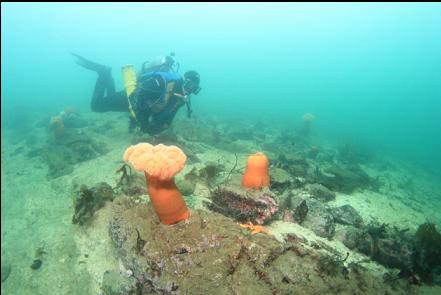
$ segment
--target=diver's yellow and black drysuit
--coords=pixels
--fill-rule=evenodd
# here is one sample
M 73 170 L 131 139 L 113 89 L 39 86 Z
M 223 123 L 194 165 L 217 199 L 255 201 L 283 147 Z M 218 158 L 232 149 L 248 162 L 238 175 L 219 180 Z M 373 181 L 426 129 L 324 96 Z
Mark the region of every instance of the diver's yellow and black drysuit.
M 98 112 L 119 111 L 130 112 L 131 118 L 131 127 L 139 127 L 142 131 L 153 135 L 158 133 L 169 127 L 173 119 L 177 112 L 186 103 L 190 113 L 189 96 L 190 91 L 185 91 L 184 86 L 184 79 L 177 73 L 162 70 L 146 71 L 137 76 L 132 66 L 123 67 L 122 72 L 125 85 L 125 90 L 119 91 L 115 91 L 114 81 L 111 74 L 111 68 L 87 60 L 80 56 L 74 54 L 79 60 L 77 63 L 88 69 L 96 71 L 98 75 L 93 94 L 91 104 L 92 111 Z

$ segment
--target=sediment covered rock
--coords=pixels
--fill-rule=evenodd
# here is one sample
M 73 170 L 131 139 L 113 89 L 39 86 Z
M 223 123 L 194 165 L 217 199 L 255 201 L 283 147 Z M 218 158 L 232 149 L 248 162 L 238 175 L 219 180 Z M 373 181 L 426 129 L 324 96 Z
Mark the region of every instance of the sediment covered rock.
M 278 242 L 264 234 L 253 235 L 253 242 L 246 236 L 251 237 L 248 231 L 242 228 L 230 219 L 216 213 L 204 211 L 192 211 L 190 219 L 172 226 L 166 226 L 160 223 L 152 207 L 144 204 L 136 204 L 127 198 L 119 198 L 113 203 L 114 211 L 114 216 L 109 225 L 109 233 L 117 248 L 125 268 L 131 271 L 137 282 L 139 294 L 215 294 L 229 294 L 233 288 L 241 293 L 245 291 L 244 287 L 254 294 L 267 294 L 272 288 L 259 278 L 259 273 L 265 274 L 264 264 L 268 262 L 277 250 L 283 251 Z
M 336 196 L 334 192 L 330 191 L 328 188 L 320 184 L 316 183 L 307 186 L 307 189 L 311 196 L 312 197 L 319 200 L 324 201 L 329 201 L 334 200 Z
M 271 187 L 272 191 L 273 189 L 281 192 L 289 188 L 293 181 L 293 180 L 289 173 L 283 169 L 281 168 L 276 167 L 272 167 L 270 170 L 271 183 Z
M 351 225 L 357 227 L 361 227 L 363 222 L 363 220 L 359 213 L 350 205 L 345 205 L 332 209 L 332 215 L 334 216 L 335 222 L 347 225 Z
M 306 248 L 299 239 L 286 239 L 285 243 L 280 243 L 269 235 L 260 233 L 254 235 L 229 218 L 214 212 L 194 210 L 188 220 L 171 226 L 161 224 L 150 204 L 137 203 L 123 196 L 112 203 L 112 216 L 109 226 L 109 232 L 127 274 L 136 281 L 136 294 L 304 294 L 352 294 L 355 289 L 360 294 L 411 294 L 411 288 L 401 288 L 399 282 L 394 285 L 394 289 L 361 269 L 343 272 L 344 267 L 331 274 L 321 267 L 323 259 L 315 250 Z M 117 285 L 131 287 L 135 281 L 131 280 Z M 333 265 L 339 261 L 331 257 L 327 265 Z
M 112 270 L 107 270 L 103 275 L 102 288 L 104 295 L 134 295 L 138 294 L 136 285 L 137 283 L 136 279 L 128 274 L 122 273 L 120 271 Z
M 72 173 L 74 164 L 75 164 L 93 159 L 104 154 L 108 151 L 105 144 L 97 141 L 83 132 L 78 131 L 74 129 L 70 129 L 66 128 L 60 136 L 56 139 L 50 139 L 42 151 L 43 160 L 48 164 L 48 172 L 47 177 L 51 179 Z
M 334 165 L 326 169 L 324 173 L 320 173 L 318 180 L 329 189 L 345 193 L 352 193 L 354 190 L 359 189 L 367 188 L 371 185 L 371 181 L 368 175 L 357 165 Z
M 278 205 L 275 200 L 275 195 L 268 191 L 249 191 L 242 189 L 237 189 L 226 187 L 220 187 L 212 192 L 212 202 L 208 205 L 210 209 L 214 211 L 230 217 L 240 222 L 251 222 L 255 224 L 263 224 L 271 220 L 278 211 Z
M 335 229 L 335 221 L 330 209 L 319 201 L 312 199 L 307 199 L 306 203 L 309 209 L 305 219 L 301 225 L 312 230 L 318 236 L 330 239 L 334 235 Z

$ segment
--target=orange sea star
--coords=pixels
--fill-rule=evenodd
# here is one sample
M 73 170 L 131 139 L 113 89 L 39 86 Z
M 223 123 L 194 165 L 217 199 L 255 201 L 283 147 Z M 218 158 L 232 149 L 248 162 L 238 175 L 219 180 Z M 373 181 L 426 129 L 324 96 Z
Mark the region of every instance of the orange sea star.
M 241 227 L 246 228 L 250 230 L 251 230 L 251 234 L 262 233 L 270 234 L 269 230 L 264 227 L 265 226 L 258 225 L 254 225 L 250 222 L 246 224 L 240 224 Z

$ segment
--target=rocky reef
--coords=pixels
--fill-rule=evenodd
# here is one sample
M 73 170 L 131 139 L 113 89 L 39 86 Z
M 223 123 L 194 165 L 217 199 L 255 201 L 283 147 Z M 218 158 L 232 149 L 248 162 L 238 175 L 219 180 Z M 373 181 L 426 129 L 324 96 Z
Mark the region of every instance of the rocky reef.
M 191 211 L 190 219 L 170 226 L 162 225 L 150 203 L 144 198 L 147 192 L 143 175 L 135 173 L 125 164 L 118 171 L 120 178 L 115 188 L 103 186 L 90 189 L 83 186 L 77 193 L 73 222 L 86 224 L 104 202 L 113 200 L 108 232 L 116 249 L 121 264 L 119 269 L 110 269 L 103 273 L 102 292 L 107 295 L 125 294 L 342 294 L 389 294 L 412 294 L 422 282 L 437 282 L 440 273 L 438 243 L 439 234 L 431 224 L 422 225 L 416 234 L 381 223 L 364 220 L 354 207 L 348 204 L 335 204 L 341 192 L 349 197 L 353 192 L 374 189 L 380 184 L 367 173 L 362 163 L 368 159 L 346 147 L 340 151 L 309 145 L 309 138 L 298 139 L 295 135 L 289 138 L 289 143 L 283 138 L 255 133 L 245 134 L 242 129 L 218 130 L 212 126 L 206 130 L 213 131 L 208 134 L 199 126 L 178 135 L 170 132 L 146 139 L 136 138 L 133 142 L 170 143 L 183 147 L 192 166 L 182 175 L 176 178 L 176 186 L 185 198 Z M 270 154 L 270 187 L 250 191 L 239 185 L 245 168 L 237 160 L 239 152 L 251 149 L 242 144 L 245 135 Z M 310 242 L 293 234 L 285 236 L 283 242 L 277 241 L 271 234 L 271 223 L 280 220 L 293 223 L 288 225 L 301 229 L 316 239 L 333 245 L 338 244 L 348 253 L 344 254 L 321 242 Z M 205 155 L 209 145 L 213 147 L 237 151 L 235 163 L 232 167 Z M 391 269 L 383 276 L 364 268 L 363 263 L 373 260 Z M 347 259 L 351 254 L 359 255 L 366 260 Z M 98 198 L 97 193 L 113 190 L 113 195 L 107 194 Z M 348 249 L 335 242 L 331 240 L 340 240 Z M 250 133 L 254 129 L 247 126 Z
M 408 278 L 412 283 L 419 284 L 423 282 L 430 283 L 437 281 L 441 273 L 441 262 L 440 258 L 441 240 L 441 235 L 436 229 L 434 224 L 428 223 L 421 224 L 415 234 L 411 234 L 408 229 L 399 229 L 395 227 L 391 227 L 386 224 L 373 221 L 365 226 L 358 228 L 351 226 L 344 228 L 336 235 L 348 248 L 357 250 L 367 255 L 376 261 L 388 267 L 400 270 L 400 277 Z
M 104 275 L 102 291 L 107 295 L 114 294 L 288 294 L 296 293 L 307 294 L 327 293 L 332 294 L 350 293 L 357 288 L 359 294 L 377 294 L 386 292 L 390 294 L 412 294 L 412 287 L 407 287 L 401 282 L 394 281 L 393 285 L 373 277 L 358 265 L 344 266 L 342 257 L 324 256 L 309 247 L 299 239 L 287 237 L 283 244 L 266 234 L 252 235 L 229 218 L 213 212 L 193 210 L 190 219 L 172 226 L 162 225 L 150 205 L 138 203 L 122 196 L 113 202 L 112 218 L 109 224 L 109 233 L 119 254 L 124 270 L 108 270 Z

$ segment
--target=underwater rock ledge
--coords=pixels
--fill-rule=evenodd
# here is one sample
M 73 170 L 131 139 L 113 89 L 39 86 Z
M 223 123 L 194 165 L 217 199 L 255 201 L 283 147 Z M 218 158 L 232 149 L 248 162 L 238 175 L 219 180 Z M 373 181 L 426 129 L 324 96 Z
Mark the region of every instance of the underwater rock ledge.
M 287 239 L 285 243 L 280 243 L 270 235 L 264 234 L 252 235 L 232 220 L 220 214 L 207 211 L 193 210 L 190 219 L 172 226 L 161 225 L 151 205 L 137 203 L 125 196 L 114 200 L 112 204 L 112 215 L 108 229 L 125 270 L 121 275 L 134 278 L 136 281 L 122 287 L 129 294 L 294 294 L 316 294 L 320 293 L 331 294 L 355 294 L 396 294 L 412 294 L 413 288 L 402 281 L 384 283 L 382 278 L 374 277 L 357 264 L 347 268 L 341 264 L 341 258 L 329 257 L 324 258 L 317 251 L 305 247 L 299 239 Z M 129 281 L 121 278 L 120 282 Z

